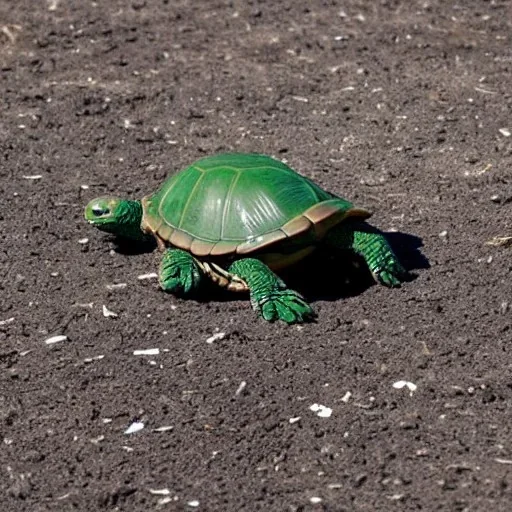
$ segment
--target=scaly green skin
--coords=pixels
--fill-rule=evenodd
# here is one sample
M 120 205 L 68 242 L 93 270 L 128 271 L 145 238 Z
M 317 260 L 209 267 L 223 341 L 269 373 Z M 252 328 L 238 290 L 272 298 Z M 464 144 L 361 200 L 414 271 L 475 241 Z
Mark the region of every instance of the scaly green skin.
M 159 279 L 162 289 L 167 292 L 180 296 L 190 295 L 198 289 L 203 276 L 201 269 L 193 256 L 189 253 L 180 249 L 167 249 L 162 258 L 159 271 Z
M 237 276 L 244 280 L 249 287 L 251 303 L 254 310 L 267 321 L 282 320 L 289 324 L 305 322 L 313 319 L 316 315 L 312 309 L 298 292 L 287 288 L 284 282 L 278 277 L 262 262 L 253 258 L 245 258 L 236 261 L 229 267 L 229 273 Z
M 358 221 L 347 221 L 331 229 L 327 234 L 324 240 L 325 243 L 333 247 L 344 250 L 351 250 L 363 257 L 367 264 L 376 282 L 389 287 L 396 287 L 407 278 L 407 272 L 400 263 L 388 242 L 382 233 L 377 229 L 364 222 Z
M 141 241 L 147 238 L 142 232 L 140 228 L 143 214 L 141 202 L 120 199 L 116 197 L 105 196 L 90 201 L 86 207 L 84 215 L 87 221 L 102 231 L 114 234 L 121 237 Z

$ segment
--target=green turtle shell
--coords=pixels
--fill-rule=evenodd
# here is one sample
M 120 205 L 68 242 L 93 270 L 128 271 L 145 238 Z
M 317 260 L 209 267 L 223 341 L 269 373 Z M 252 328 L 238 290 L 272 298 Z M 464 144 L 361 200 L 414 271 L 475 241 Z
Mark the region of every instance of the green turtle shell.
M 186 250 L 199 257 L 235 255 L 246 255 L 278 244 L 288 239 L 315 241 L 319 239 L 333 226 L 349 216 L 370 217 L 369 213 L 365 210 L 355 208 L 350 202 L 325 191 L 308 179 L 300 175 L 284 164 L 268 156 L 253 154 L 221 154 L 199 160 L 184 170 L 168 178 L 154 194 L 146 197 L 142 201 L 144 212 L 142 228 L 146 233 L 153 233 L 159 241 Z

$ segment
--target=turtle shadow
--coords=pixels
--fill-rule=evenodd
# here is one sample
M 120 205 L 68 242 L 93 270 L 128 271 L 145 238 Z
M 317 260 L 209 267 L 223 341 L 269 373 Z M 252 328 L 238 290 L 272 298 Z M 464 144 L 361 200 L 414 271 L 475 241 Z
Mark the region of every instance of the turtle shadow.
M 336 251 L 328 248 L 320 247 L 316 252 L 282 275 L 287 284 L 301 293 L 311 302 L 320 301 L 333 301 L 356 296 L 361 294 L 376 283 L 363 258 L 350 251 Z M 428 260 L 420 250 L 423 245 L 422 239 L 414 235 L 398 232 L 383 233 L 393 249 L 398 259 L 407 271 L 408 275 L 405 281 L 410 282 L 417 278 L 416 270 L 431 268 Z
M 329 248 L 319 247 L 314 253 L 292 267 L 281 272 L 280 276 L 290 288 L 297 290 L 310 302 L 323 301 L 334 301 L 359 295 L 372 286 L 376 284 L 363 258 L 349 251 L 336 251 Z M 413 281 L 417 276 L 414 271 L 431 268 L 428 259 L 420 252 L 423 245 L 422 239 L 414 235 L 398 232 L 383 233 L 392 247 L 399 260 L 409 273 L 407 281 Z M 238 300 L 247 300 L 247 294 L 229 292 L 207 282 L 206 289 L 196 300 L 203 302 L 214 300 L 220 302 Z
M 119 254 L 128 256 L 135 255 L 151 253 L 155 251 L 157 247 L 156 239 L 153 237 L 145 237 L 144 239 L 135 241 L 126 238 L 116 237 L 112 237 L 111 240 L 114 244 L 114 251 Z
M 311 302 L 320 301 L 333 301 L 360 295 L 376 282 L 373 278 L 366 264 L 362 258 L 350 251 L 339 251 L 321 246 L 309 256 L 292 267 L 281 272 L 280 276 L 290 288 L 295 289 Z M 414 235 L 400 232 L 383 233 L 393 249 L 399 260 L 409 273 L 408 281 L 414 280 L 417 276 L 414 271 L 431 268 L 428 259 L 420 252 L 423 245 L 422 239 Z M 247 300 L 247 294 L 230 292 L 217 286 L 209 281 L 204 281 L 200 291 L 194 298 L 197 302 Z M 114 249 L 117 253 L 125 255 L 133 255 L 154 252 L 158 246 L 152 236 L 140 241 L 136 241 L 119 238 L 112 239 L 115 245 Z

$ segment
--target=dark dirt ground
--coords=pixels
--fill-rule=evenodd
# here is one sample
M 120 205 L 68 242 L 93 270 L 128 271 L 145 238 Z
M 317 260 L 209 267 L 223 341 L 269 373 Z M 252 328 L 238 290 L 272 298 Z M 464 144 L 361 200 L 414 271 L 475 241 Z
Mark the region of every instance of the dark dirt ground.
M 224 511 L 506 511 L 512 509 L 511 247 L 485 245 L 496 236 L 512 236 L 512 5 L 508 0 L 317 1 L 55 0 L 0 1 L 0 159 L 1 306 L 0 311 L 0 507 L 2 511 L 187 510 Z M 227 150 L 264 152 L 281 158 L 328 189 L 376 212 L 372 222 L 384 230 L 398 230 L 397 247 L 418 278 L 396 290 L 366 285 L 355 294 L 344 288 L 340 276 L 314 269 L 315 292 L 311 294 L 319 322 L 299 328 L 257 320 L 247 300 L 184 301 L 162 294 L 156 280 L 137 277 L 157 270 L 157 253 L 130 254 L 83 222 L 82 209 L 90 198 L 107 192 L 137 198 L 153 190 L 164 177 L 205 155 Z M 319 417 L 309 408 L 316 402 L 332 409 L 331 417 Z M 415 248 L 420 239 L 431 268 L 422 263 Z M 414 392 L 392 386 L 403 379 L 418 386 Z M 136 420 L 146 427 L 133 435 L 123 433 Z M 134 350 L 160 348 L 160 355 L 134 355 Z M 47 346 L 46 338 L 63 334 L 69 339 Z M 119 317 L 104 317 L 103 304 Z

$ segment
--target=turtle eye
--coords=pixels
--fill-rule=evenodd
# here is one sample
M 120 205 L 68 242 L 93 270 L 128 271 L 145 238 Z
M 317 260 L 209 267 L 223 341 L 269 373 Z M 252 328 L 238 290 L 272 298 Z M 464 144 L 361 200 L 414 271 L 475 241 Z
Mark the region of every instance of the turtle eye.
M 110 213 L 109 207 L 108 209 L 107 207 L 94 206 L 91 210 L 94 215 L 98 217 L 106 215 Z

